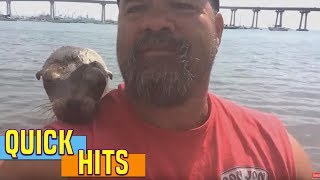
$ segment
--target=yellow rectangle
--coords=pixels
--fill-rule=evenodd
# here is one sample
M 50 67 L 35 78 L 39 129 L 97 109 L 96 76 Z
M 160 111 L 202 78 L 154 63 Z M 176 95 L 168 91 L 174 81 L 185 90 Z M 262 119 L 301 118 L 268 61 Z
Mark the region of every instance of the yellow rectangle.
M 123 167 L 122 164 L 117 163 L 115 157 L 116 156 L 111 156 L 111 175 L 106 175 L 105 171 L 106 165 L 106 158 L 102 156 L 100 159 L 100 175 L 95 174 L 94 165 L 94 161 L 95 157 L 91 158 L 93 159 L 93 171 L 93 175 L 88 175 L 87 166 L 84 166 L 84 169 L 85 175 L 79 175 L 79 157 L 78 155 L 66 156 L 62 156 L 61 159 L 61 176 L 64 177 L 145 177 L 146 173 L 146 171 L 145 154 L 130 154 L 129 153 L 128 158 L 124 159 L 128 164 L 128 173 L 125 175 L 118 175 L 116 171 L 116 167 L 118 166 Z

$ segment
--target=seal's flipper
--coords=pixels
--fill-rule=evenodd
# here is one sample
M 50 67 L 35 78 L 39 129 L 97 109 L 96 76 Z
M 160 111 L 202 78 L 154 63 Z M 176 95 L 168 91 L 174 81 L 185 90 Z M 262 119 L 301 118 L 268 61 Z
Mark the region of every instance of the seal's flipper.
M 40 80 L 42 75 L 43 75 L 43 70 L 41 70 L 36 73 L 36 77 L 39 81 Z

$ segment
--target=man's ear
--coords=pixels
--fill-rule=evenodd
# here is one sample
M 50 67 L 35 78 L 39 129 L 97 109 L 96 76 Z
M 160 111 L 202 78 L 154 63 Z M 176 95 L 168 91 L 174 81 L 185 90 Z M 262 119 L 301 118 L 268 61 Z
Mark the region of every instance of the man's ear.
M 220 14 L 222 13 L 217 13 L 215 19 L 215 24 L 217 36 L 219 39 L 219 45 L 221 44 L 222 34 L 223 36 L 224 24 L 224 20 L 222 15 Z

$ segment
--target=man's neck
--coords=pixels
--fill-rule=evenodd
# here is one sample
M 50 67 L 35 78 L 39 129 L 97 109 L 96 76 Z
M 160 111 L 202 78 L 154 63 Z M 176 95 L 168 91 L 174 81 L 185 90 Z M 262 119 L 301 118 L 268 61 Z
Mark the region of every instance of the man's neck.
M 177 107 L 161 108 L 148 105 L 144 104 L 135 104 L 135 109 L 140 117 L 141 118 L 148 123 L 159 128 L 167 129 L 180 130 L 186 130 L 196 128 L 202 125 L 208 118 L 210 110 L 208 104 L 208 97 L 207 90 L 199 95 L 199 94 L 190 98 L 182 105 Z

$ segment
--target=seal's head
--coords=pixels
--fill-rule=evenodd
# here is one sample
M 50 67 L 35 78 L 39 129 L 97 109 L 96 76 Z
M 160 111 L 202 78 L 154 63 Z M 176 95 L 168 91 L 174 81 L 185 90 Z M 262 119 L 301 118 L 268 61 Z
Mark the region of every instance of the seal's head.
M 58 49 L 49 57 L 40 71 L 36 73 L 36 77 L 39 81 L 42 76 L 44 88 L 52 105 L 53 111 L 58 120 L 70 123 L 81 123 L 90 121 L 95 113 L 96 107 L 100 100 L 103 94 L 108 89 L 108 78 L 112 79 L 113 77 L 112 72 L 108 70 L 101 56 L 93 50 L 77 47 L 69 46 L 65 46 Z

